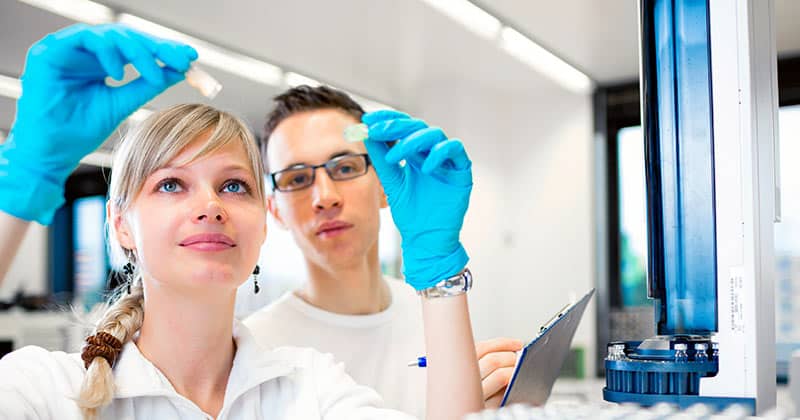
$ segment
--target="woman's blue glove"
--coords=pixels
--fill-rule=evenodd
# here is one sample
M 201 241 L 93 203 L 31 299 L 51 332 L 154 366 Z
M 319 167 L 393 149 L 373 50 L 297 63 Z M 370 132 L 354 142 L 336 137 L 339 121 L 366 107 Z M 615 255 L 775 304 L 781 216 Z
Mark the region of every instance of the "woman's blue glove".
M 365 114 L 362 119 L 369 129 L 369 137 L 365 143 L 369 154 L 386 193 L 393 219 L 401 234 L 405 280 L 417 290 L 428 288 L 462 270 L 468 262 L 468 256 L 459 239 L 459 235 L 468 206 L 472 185 L 471 163 L 460 140 L 448 139 L 441 129 L 429 126 L 422 120 L 414 119 L 400 112 L 383 110 Z M 398 141 L 393 147 L 388 146 L 389 141 Z M 407 161 L 403 167 L 399 163 L 403 160 Z
M 48 35 L 29 48 L 22 80 L 22 95 L 17 104 L 16 119 L 7 141 L 0 146 L 0 210 L 19 218 L 49 225 L 55 211 L 62 205 L 65 180 L 83 157 L 96 149 L 125 118 L 167 88 L 183 79 L 183 74 L 197 57 L 197 52 L 189 46 L 156 38 L 120 25 L 85 26 L 75 25 Z M 107 76 L 120 80 L 123 76 L 123 66 L 130 62 L 142 76 L 120 88 L 107 86 L 105 80 Z M 156 60 L 160 60 L 165 67 L 160 67 Z

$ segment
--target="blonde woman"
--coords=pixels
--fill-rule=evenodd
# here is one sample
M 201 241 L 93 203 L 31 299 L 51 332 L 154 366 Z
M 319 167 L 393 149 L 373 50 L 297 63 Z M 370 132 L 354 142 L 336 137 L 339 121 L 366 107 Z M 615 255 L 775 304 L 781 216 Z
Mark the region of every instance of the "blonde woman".
M 120 288 L 80 354 L 65 354 L 27 346 L 0 359 L 0 418 L 26 419 L 133 418 L 301 419 L 334 418 L 406 418 L 405 414 L 382 409 L 380 397 L 370 389 L 356 385 L 330 357 L 308 349 L 291 348 L 261 349 L 233 316 L 235 290 L 255 273 L 258 251 L 266 236 L 266 213 L 262 167 L 255 140 L 237 118 L 204 105 L 181 105 L 156 113 L 124 137 L 115 155 L 108 202 L 109 242 L 116 266 L 124 266 L 130 280 Z M 46 222 L 53 203 L 24 196 L 29 206 L 8 204 L 11 188 L 27 180 L 42 193 L 53 194 L 78 159 L 105 138 L 134 108 L 178 80 L 196 54 L 188 48 L 113 25 L 98 27 L 74 27 L 52 34 L 31 48 L 12 138 L 0 151 L 0 206 L 6 218 Z M 452 298 L 428 300 L 423 306 L 426 342 L 429 361 L 428 418 L 459 418 L 482 407 L 481 388 L 464 294 Z M 101 80 L 130 60 L 143 74 L 137 85 L 108 89 Z M 37 158 L 42 167 L 31 166 L 20 157 Z M 157 58 L 167 66 L 146 67 Z

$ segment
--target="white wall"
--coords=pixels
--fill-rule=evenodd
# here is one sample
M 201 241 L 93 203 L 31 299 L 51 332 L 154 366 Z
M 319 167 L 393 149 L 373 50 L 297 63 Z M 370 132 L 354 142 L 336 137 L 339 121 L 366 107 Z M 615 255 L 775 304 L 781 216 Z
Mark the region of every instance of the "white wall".
M 475 334 L 479 340 L 502 335 L 530 340 L 541 325 L 572 297 L 579 296 L 594 286 L 593 189 L 592 109 L 590 97 L 574 95 L 546 82 L 532 88 L 510 92 L 449 80 L 419 89 L 407 110 L 446 130 L 447 135 L 463 139 L 474 166 L 474 189 L 462 236 L 463 241 L 471 257 L 470 266 L 476 278 L 475 288 L 470 297 Z M 0 290 L 0 298 L 8 299 L 24 282 L 28 293 L 44 291 L 46 229 L 36 224 L 30 231 L 20 253 Z M 588 309 L 573 344 L 586 347 L 587 372 L 593 372 L 592 360 L 594 341 L 595 312 L 593 304 Z M 289 284 L 277 284 L 274 279 L 262 279 L 263 293 L 253 297 L 250 281 L 244 285 L 240 296 L 248 302 L 248 310 L 278 296 Z M 275 252 L 274 256 L 298 274 L 304 270 L 299 250 L 284 248 L 285 252 Z M 291 235 L 271 223 L 268 245 L 287 244 Z
M 50 290 L 47 281 L 47 250 L 48 228 L 33 222 L 28 229 L 25 238 L 20 246 L 19 250 L 4 278 L 0 278 L 0 301 L 11 301 L 18 292 L 27 295 L 40 295 Z
M 526 340 L 533 338 L 541 325 L 572 298 L 580 297 L 595 285 L 594 273 L 593 176 L 592 110 L 590 97 L 575 95 L 546 82 L 533 87 L 508 92 L 491 88 L 443 81 L 419 90 L 412 108 L 430 124 L 441 126 L 449 136 L 462 139 L 473 162 L 474 184 L 470 207 L 462 234 L 462 239 L 471 257 L 470 266 L 475 276 L 475 287 L 469 298 L 476 338 L 480 340 L 497 336 L 511 336 Z M 593 303 L 587 310 L 573 344 L 586 349 L 586 372 L 594 372 L 595 308 Z
M 590 97 L 571 94 L 495 48 L 492 44 L 478 42 L 462 48 L 448 48 L 444 59 L 440 48 L 420 48 L 415 51 L 415 60 L 396 62 L 412 75 L 406 83 L 386 82 L 383 90 L 366 83 L 358 91 L 384 100 L 445 129 L 448 134 L 463 139 L 474 165 L 475 186 L 462 237 L 471 257 L 470 265 L 476 278 L 476 286 L 470 298 L 476 336 L 481 340 L 498 335 L 531 339 L 547 319 L 573 296 L 581 295 L 594 285 L 594 266 L 592 110 Z M 594 309 L 594 304 L 588 309 L 574 343 L 586 347 L 587 372 L 593 372 Z M 273 298 L 292 282 L 288 278 L 284 283 L 263 281 L 264 291 L 254 298 L 250 282 L 244 286 L 241 295 L 251 308 L 266 298 Z M 461 45 L 463 32 L 458 30 L 431 37 L 419 36 L 419 45 Z M 303 270 L 301 260 L 287 248 L 274 254 L 298 273 Z M 267 247 L 276 246 L 290 236 L 272 224 Z M 311 66 L 321 78 L 337 82 L 337 76 L 326 74 L 323 67 Z M 36 258 L 18 258 L 27 262 Z

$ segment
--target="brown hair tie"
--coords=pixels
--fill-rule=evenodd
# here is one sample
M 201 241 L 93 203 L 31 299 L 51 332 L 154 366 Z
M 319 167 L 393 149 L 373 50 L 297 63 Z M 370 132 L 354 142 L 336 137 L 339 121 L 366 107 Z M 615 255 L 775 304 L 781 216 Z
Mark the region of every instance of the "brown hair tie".
M 112 335 L 106 332 L 99 332 L 94 335 L 90 336 L 85 339 L 86 343 L 82 350 L 81 357 L 87 369 L 95 357 L 103 357 L 108 361 L 109 365 L 113 367 L 115 361 L 122 348 L 122 342 Z

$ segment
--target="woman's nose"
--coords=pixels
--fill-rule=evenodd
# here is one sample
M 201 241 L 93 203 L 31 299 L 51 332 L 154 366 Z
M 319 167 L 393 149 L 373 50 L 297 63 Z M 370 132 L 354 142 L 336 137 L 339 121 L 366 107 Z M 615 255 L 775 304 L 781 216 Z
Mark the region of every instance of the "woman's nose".
M 219 196 L 215 193 L 206 194 L 204 201 L 200 206 L 196 213 L 195 220 L 198 222 L 226 223 L 228 217 L 227 213 Z

